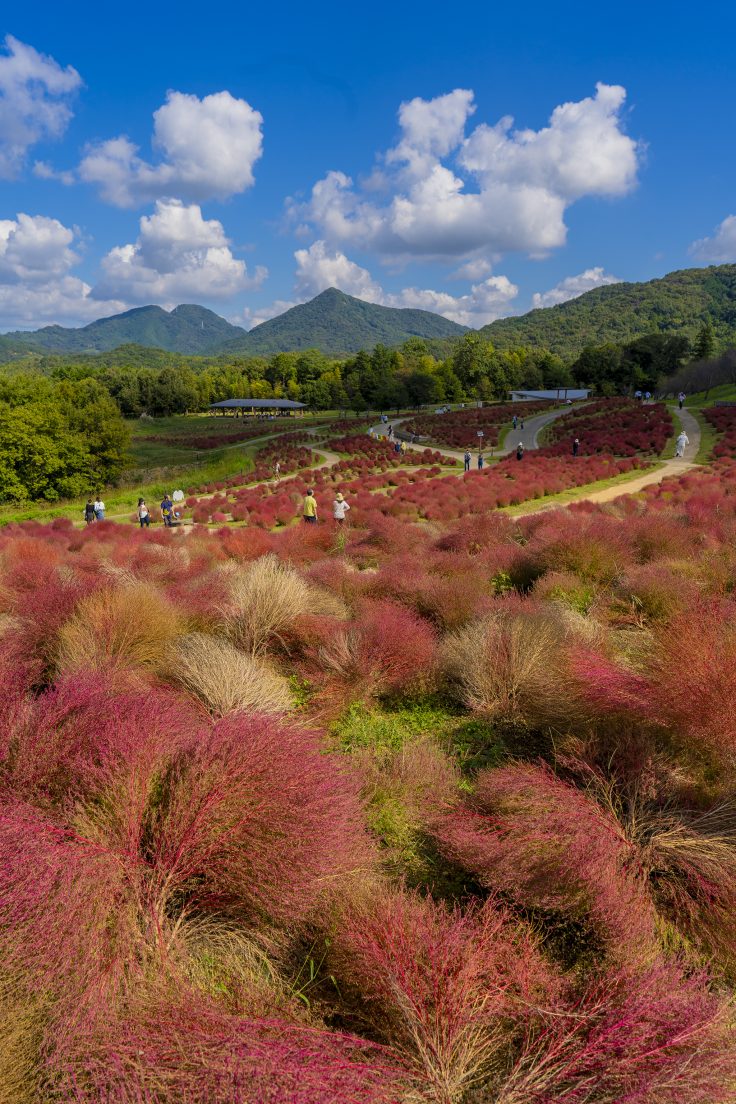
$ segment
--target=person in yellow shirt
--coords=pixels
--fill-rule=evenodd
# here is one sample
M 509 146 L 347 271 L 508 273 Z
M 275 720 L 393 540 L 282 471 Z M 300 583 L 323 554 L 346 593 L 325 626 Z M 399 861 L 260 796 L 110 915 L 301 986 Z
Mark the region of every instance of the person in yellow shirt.
M 317 503 L 312 489 L 308 489 L 304 500 L 303 509 L 303 518 L 306 523 L 317 524 Z

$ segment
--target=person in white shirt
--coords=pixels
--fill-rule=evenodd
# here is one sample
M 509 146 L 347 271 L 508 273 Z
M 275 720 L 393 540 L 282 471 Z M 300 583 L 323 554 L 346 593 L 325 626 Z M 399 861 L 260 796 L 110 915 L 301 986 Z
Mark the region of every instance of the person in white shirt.
M 96 520 L 100 521 L 105 519 L 105 505 L 98 492 L 98 494 L 94 502 L 94 511 Z
M 686 446 L 689 445 L 689 439 L 685 431 L 683 430 L 678 437 L 676 443 L 676 457 L 683 458 Z
M 172 501 L 175 503 L 179 503 L 184 501 L 185 496 L 183 490 L 174 490 L 172 497 Z
M 342 493 L 338 492 L 333 503 L 333 518 L 338 524 L 342 524 L 345 520 L 346 514 L 350 509 L 350 505 L 344 498 Z

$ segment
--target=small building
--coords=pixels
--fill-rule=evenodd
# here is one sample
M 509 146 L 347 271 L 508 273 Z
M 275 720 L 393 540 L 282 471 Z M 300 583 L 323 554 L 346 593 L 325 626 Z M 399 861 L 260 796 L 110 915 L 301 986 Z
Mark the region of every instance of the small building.
M 221 412 L 224 416 L 229 412 L 234 416 L 253 416 L 257 414 L 262 416 L 284 414 L 291 414 L 306 409 L 306 404 L 286 399 L 234 398 L 211 404 L 209 409 L 214 413 Z
M 591 389 L 561 387 L 561 388 L 541 390 L 513 390 L 509 392 L 511 401 L 535 401 L 540 400 L 563 401 L 576 401 L 587 400 Z

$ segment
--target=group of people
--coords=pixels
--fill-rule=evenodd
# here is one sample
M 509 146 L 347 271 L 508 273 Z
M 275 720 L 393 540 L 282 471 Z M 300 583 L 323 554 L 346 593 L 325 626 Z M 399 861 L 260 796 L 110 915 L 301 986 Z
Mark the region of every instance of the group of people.
M 640 401 L 650 402 L 652 398 L 651 392 L 647 390 L 648 391 L 642 392 L 641 390 L 637 390 L 634 394 L 635 400 Z
M 180 512 L 177 508 L 177 504 L 184 500 L 184 494 L 181 490 L 176 490 L 171 497 L 166 491 L 160 504 L 160 514 L 165 527 L 173 527 L 180 517 Z M 151 513 L 143 497 L 138 499 L 137 516 L 140 528 L 149 528 L 151 521 Z
M 306 524 L 317 524 L 318 520 L 318 507 L 313 489 L 308 489 L 303 504 L 303 518 Z M 332 505 L 333 519 L 337 525 L 341 525 L 345 522 L 347 513 L 350 509 L 350 505 L 345 499 L 341 492 L 337 492 Z
M 89 498 L 84 509 L 84 519 L 87 525 L 93 524 L 98 521 L 103 521 L 105 518 L 105 504 L 98 491 L 96 499 Z

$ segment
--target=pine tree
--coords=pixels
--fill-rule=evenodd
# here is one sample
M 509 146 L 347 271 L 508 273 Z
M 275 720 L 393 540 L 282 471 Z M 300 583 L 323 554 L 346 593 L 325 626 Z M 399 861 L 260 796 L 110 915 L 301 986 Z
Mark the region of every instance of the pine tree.
M 716 340 L 714 331 L 711 323 L 708 318 L 702 325 L 699 331 L 693 347 L 693 359 L 699 361 L 712 359 L 715 353 L 716 345 Z

